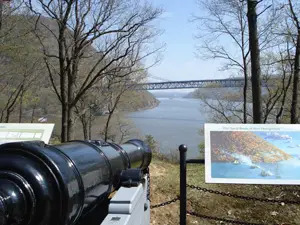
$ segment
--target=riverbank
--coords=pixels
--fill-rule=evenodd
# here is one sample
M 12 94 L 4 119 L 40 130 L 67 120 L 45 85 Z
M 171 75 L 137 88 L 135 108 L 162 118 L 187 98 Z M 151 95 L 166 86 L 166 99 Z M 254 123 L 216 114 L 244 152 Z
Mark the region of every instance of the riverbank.
M 243 97 L 241 94 L 243 91 L 243 89 L 239 88 L 226 88 L 218 87 L 220 88 L 215 87 L 217 88 L 200 88 L 193 91 L 186 95 L 185 98 L 203 99 L 212 100 L 223 100 L 235 102 L 239 102 L 243 101 Z M 247 93 L 250 94 L 252 93 Z
M 125 113 L 136 112 L 154 108 L 158 106 L 160 102 L 154 95 L 147 91 L 126 91 L 122 97 L 118 106 L 118 111 Z
M 284 224 L 295 225 L 300 224 L 300 205 L 266 203 L 250 200 L 245 200 L 228 197 L 195 190 L 187 188 L 187 209 L 204 215 L 234 220 L 244 221 L 249 223 L 268 224 Z M 300 188 L 297 186 L 259 185 L 214 184 L 206 184 L 204 179 L 205 175 L 204 165 L 192 165 L 188 164 L 187 169 L 187 183 L 193 185 L 223 192 L 266 199 L 282 200 L 286 199 L 300 202 Z M 175 198 L 179 193 L 179 165 L 162 160 L 154 155 L 153 159 L 150 165 L 151 181 L 151 204 L 154 205 Z M 151 225 L 179 224 L 179 201 L 169 205 L 151 210 Z M 226 222 L 200 219 L 193 216 L 187 215 L 187 224 L 209 225 L 224 224 L 230 224 Z
M 110 125 L 110 132 L 116 142 L 132 138 L 144 138 L 139 133 L 132 121 L 128 120 L 126 115 L 129 113 L 136 112 L 149 109 L 152 109 L 158 106 L 160 102 L 149 92 L 145 91 L 127 91 L 121 98 L 117 108 L 114 113 L 111 120 Z M 92 122 L 92 139 L 99 139 L 103 138 L 103 132 L 108 115 L 99 115 L 94 118 Z M 56 112 L 56 114 L 52 114 L 47 117 L 49 123 L 55 123 L 54 131 L 52 135 L 52 143 L 55 143 L 59 140 L 61 127 L 60 114 Z M 74 138 L 78 140 L 83 140 L 83 134 L 82 125 L 78 119 L 75 126 Z

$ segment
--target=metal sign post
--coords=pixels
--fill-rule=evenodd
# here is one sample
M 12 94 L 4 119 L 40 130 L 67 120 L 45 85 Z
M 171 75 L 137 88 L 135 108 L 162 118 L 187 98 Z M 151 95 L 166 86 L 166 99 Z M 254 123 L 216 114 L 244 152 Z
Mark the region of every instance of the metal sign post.
M 183 144 L 179 146 L 180 158 L 180 225 L 186 225 L 187 205 L 186 206 L 187 198 L 187 186 L 186 167 L 187 163 L 196 164 L 204 164 L 206 160 L 202 159 L 192 159 L 186 160 L 186 156 L 187 152 L 188 149 L 186 145 Z
M 186 225 L 186 156 L 187 148 L 185 145 L 181 145 L 179 146 L 180 156 L 180 225 Z

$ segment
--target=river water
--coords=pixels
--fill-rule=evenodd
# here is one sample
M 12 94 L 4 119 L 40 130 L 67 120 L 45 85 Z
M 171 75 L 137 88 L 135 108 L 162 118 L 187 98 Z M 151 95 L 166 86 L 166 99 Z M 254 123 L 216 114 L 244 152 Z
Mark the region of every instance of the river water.
M 275 163 L 258 163 L 249 165 L 248 163 L 242 162 L 241 164 L 237 164 L 224 162 L 213 162 L 212 167 L 211 174 L 212 178 L 219 178 L 242 179 L 268 179 L 291 180 L 300 180 L 300 173 L 298 172 L 300 168 L 300 162 L 299 157 L 294 157 L 292 159 Z
M 132 120 L 139 131 L 143 136 L 148 135 L 152 135 L 157 142 L 159 143 L 161 152 L 165 154 L 176 151 L 178 152 L 178 146 L 181 144 L 186 144 L 188 148 L 187 158 L 194 158 L 199 156 L 198 144 L 204 139 L 199 133 L 207 117 L 205 116 L 204 105 L 199 99 L 175 98 L 172 99 L 168 98 L 156 98 L 161 102 L 158 106 L 154 108 L 129 114 L 128 117 Z

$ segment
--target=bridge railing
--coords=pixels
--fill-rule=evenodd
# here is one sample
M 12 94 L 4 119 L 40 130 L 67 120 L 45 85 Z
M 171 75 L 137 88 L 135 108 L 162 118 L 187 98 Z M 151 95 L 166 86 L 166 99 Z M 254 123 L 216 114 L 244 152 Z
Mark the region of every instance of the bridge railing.
M 205 80 L 197 80 L 179 81 L 159 82 L 142 83 L 134 85 L 133 88 L 135 90 L 149 90 L 170 89 L 175 89 L 196 88 L 212 88 L 233 87 L 243 87 L 244 85 L 244 79 L 238 78 L 234 79 L 225 79 Z

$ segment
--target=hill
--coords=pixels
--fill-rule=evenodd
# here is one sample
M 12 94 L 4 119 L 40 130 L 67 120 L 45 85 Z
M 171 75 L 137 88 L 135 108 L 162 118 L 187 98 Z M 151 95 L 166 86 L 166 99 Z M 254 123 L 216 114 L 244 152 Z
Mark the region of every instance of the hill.
M 235 132 L 227 131 L 212 131 L 211 134 L 211 147 L 212 161 L 230 162 L 234 162 L 237 158 L 240 155 L 249 157 L 252 162 L 259 163 L 259 162 L 274 163 L 292 158 L 291 156 L 267 141 L 252 132 L 244 131 L 233 131 Z
M 189 98 L 197 98 L 204 99 L 217 100 L 215 99 L 222 100 L 231 101 L 235 102 L 239 102 L 243 101 L 242 89 L 240 88 L 211 88 L 207 87 L 209 88 L 199 88 L 192 92 L 191 92 L 184 97 Z M 250 92 L 247 94 L 251 94 Z
M 0 113 L 5 110 L 6 104 L 9 100 L 12 90 L 16 90 L 20 86 L 20 82 L 25 79 L 25 84 L 31 86 L 24 95 L 22 101 L 22 122 L 36 122 L 38 117 L 43 117 L 60 118 L 61 105 L 53 89 L 48 75 L 48 71 L 43 59 L 43 53 L 41 43 L 33 31 L 35 28 L 39 33 L 41 38 L 43 39 L 44 47 L 51 50 L 51 54 L 56 55 L 58 51 L 57 44 L 57 40 L 49 32 L 58 33 L 57 22 L 45 17 L 40 17 L 36 24 L 36 17 L 15 15 L 16 16 L 10 16 L 4 24 L 4 28 L 11 29 L 10 33 L 2 41 L 0 48 Z M 158 102 L 153 95 L 146 91 L 141 92 L 129 91 L 122 97 L 122 102 L 118 108 L 118 111 L 133 111 L 156 106 Z M 16 102 L 10 117 L 9 122 L 18 122 L 20 110 L 19 99 Z M 93 58 L 89 56 L 80 68 L 80 71 L 89 65 L 93 65 Z M 95 54 L 97 51 L 91 46 L 87 46 L 87 52 Z M 57 72 L 54 76 L 54 83 L 59 84 L 60 77 Z M 98 99 L 99 105 L 104 102 L 100 93 Z M 54 61 L 53 65 L 57 66 Z

